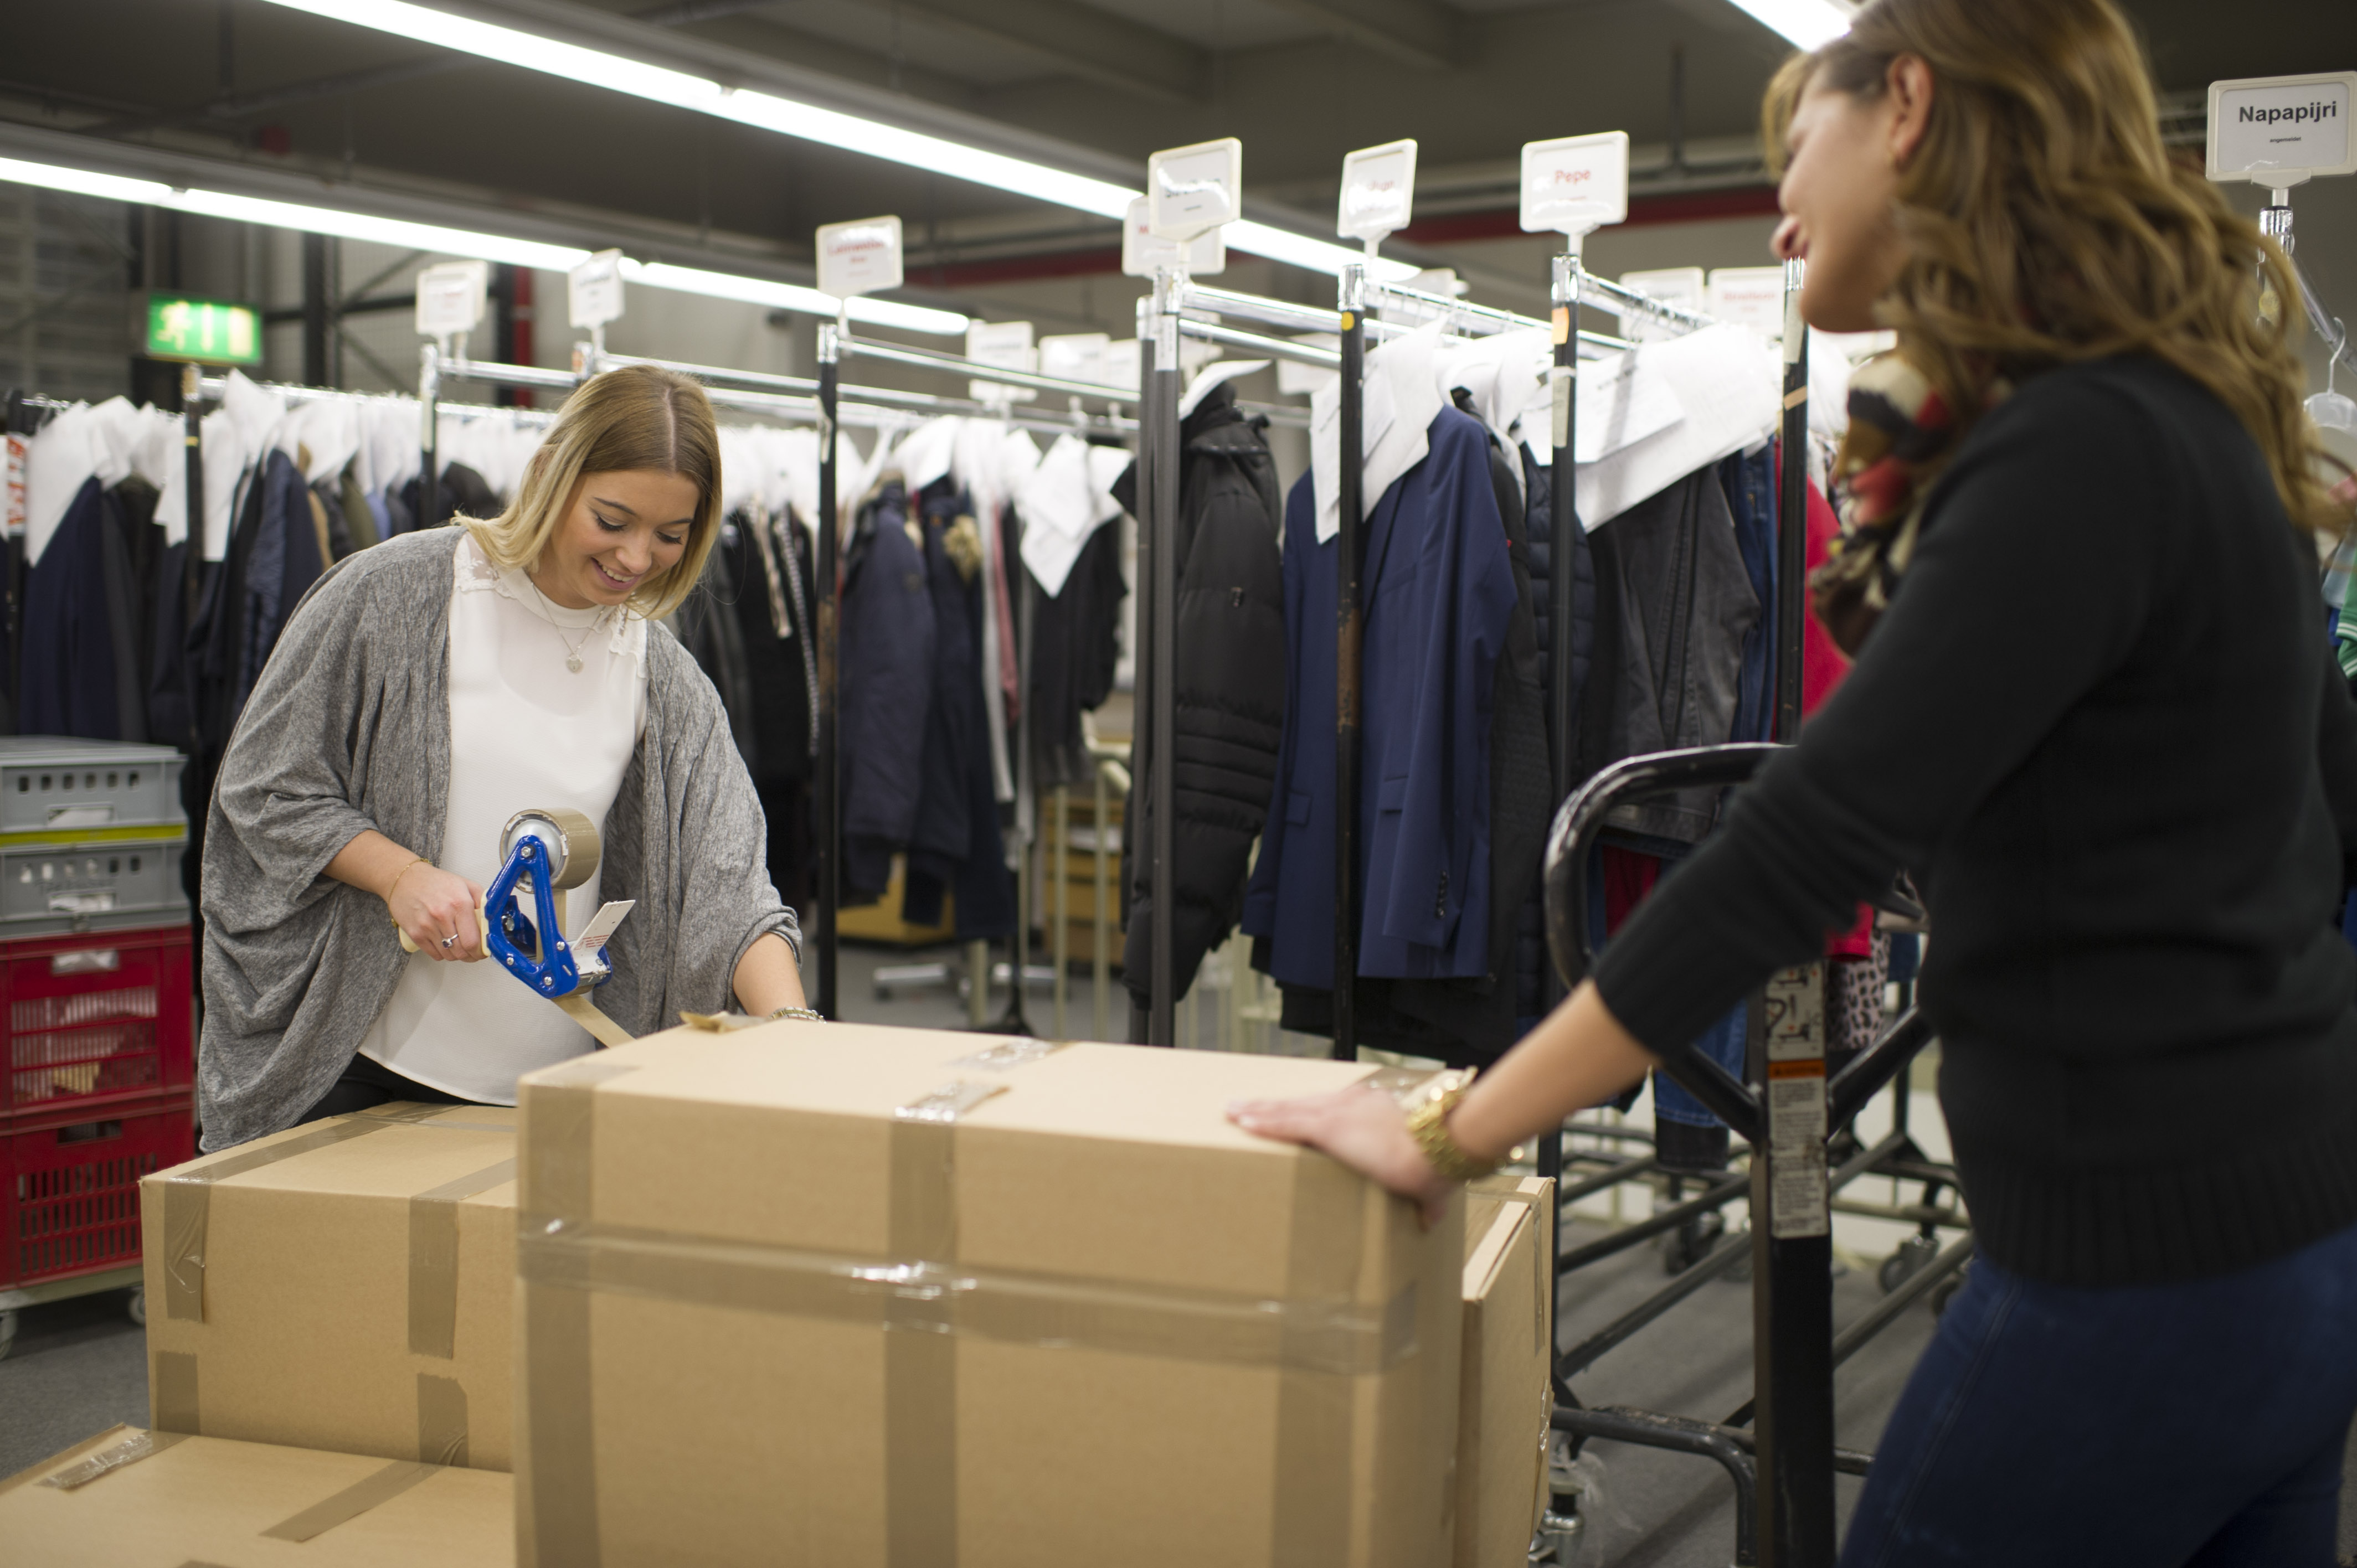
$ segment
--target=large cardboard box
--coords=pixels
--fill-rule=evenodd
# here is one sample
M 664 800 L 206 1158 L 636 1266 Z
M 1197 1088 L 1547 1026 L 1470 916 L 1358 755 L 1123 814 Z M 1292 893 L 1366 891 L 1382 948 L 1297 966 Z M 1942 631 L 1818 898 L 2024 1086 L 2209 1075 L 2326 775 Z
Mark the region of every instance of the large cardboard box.
M 1552 1409 L 1552 1358 L 1547 1342 L 1547 1294 L 1555 1280 L 1550 1236 L 1555 1183 L 1545 1178 L 1504 1176 L 1476 1184 L 1468 1191 L 1462 1291 L 1464 1306 L 1455 1559 L 1456 1568 L 1522 1568 L 1545 1502 L 1544 1477 Z
M 1329 1090 L 1372 1070 L 1329 1062 L 1089 1045 L 1060 1047 L 918 1031 L 786 1023 L 727 1035 L 672 1031 L 523 1079 L 517 1404 L 520 1559 L 544 1568 L 771 1563 L 980 1568 L 1437 1567 L 1451 1556 L 1460 1318 L 1461 1204 L 1427 1230 L 1412 1208 L 1321 1155 L 1246 1136 L 1222 1114 L 1232 1098 Z
M 500 1470 L 511 1467 L 510 1404 L 515 1208 L 515 1112 L 504 1107 L 396 1105 L 303 1126 L 145 1177 L 141 1190 L 152 1423 L 160 1430 Z
M 498 1568 L 513 1564 L 512 1479 L 504 1474 L 117 1427 L 0 1483 L 0 1561 L 49 1568 Z

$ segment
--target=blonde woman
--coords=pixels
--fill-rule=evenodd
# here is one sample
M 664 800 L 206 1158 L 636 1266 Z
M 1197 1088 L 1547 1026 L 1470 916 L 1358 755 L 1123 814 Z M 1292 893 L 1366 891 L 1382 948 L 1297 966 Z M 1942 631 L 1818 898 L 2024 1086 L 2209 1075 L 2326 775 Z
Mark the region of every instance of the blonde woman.
M 484 958 L 475 910 L 496 868 L 502 825 L 527 807 L 571 807 L 599 826 L 605 853 L 597 876 L 569 895 L 568 931 L 606 898 L 637 901 L 609 947 L 617 975 L 594 994 L 597 1008 L 634 1035 L 664 1026 L 682 1010 L 804 1014 L 796 924 L 766 874 L 765 822 L 713 686 L 658 621 L 695 585 L 719 526 L 720 463 L 710 404 L 692 380 L 644 366 L 597 376 L 569 399 L 508 510 L 496 519 L 401 536 L 348 559 L 324 577 L 290 620 L 246 706 L 224 758 L 209 818 L 202 879 L 204 1018 L 198 1079 L 205 1148 L 220 1149 L 306 1121 L 396 1099 L 512 1104 L 517 1077 L 595 1048 L 584 1028 Z
M 1941 1094 L 1980 1251 L 1883 1434 L 1840 1560 L 1846 1568 L 2330 1568 L 2357 1368 L 2357 962 L 2334 919 L 2357 840 L 2357 707 L 2326 649 L 2311 533 L 2333 521 L 2301 403 L 2295 286 L 2284 256 L 2159 139 L 2154 95 L 2131 27 L 2108 0 L 1877 0 L 1843 37 L 1787 68 L 1769 102 L 1770 145 L 1783 161 L 1778 251 L 1809 262 L 1801 310 L 1821 329 L 1896 328 L 1900 349 L 1852 383 L 1845 551 L 1814 586 L 1819 616 L 1859 654 L 1845 687 L 1736 804 L 1723 831 L 1656 893 L 1556 1015 L 1457 1101 L 1409 1123 L 1372 1091 L 1236 1108 L 1243 1126 L 1318 1147 L 1430 1205 L 1516 1144 L 1632 1084 L 1780 966 L 1809 960 L 1860 899 L 1910 867 L 1934 918 L 1921 995 L 1942 1041 Z

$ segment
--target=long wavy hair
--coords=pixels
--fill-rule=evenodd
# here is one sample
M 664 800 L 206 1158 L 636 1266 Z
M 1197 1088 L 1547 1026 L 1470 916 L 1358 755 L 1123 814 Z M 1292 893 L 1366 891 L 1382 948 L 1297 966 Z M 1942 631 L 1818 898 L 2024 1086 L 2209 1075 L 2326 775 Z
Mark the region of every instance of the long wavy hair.
M 1871 102 L 1886 92 L 1889 64 L 1903 54 L 1921 59 L 1935 81 L 1925 135 L 1900 177 L 1896 218 L 1909 256 L 1877 316 L 1964 423 L 1976 419 L 1992 376 L 2019 377 L 2060 364 L 2138 352 L 2161 359 L 2206 387 L 2235 413 L 2264 453 L 2287 510 L 2296 523 L 2319 532 L 2343 527 L 2348 514 L 2329 498 L 2320 462 L 2327 460 L 2301 406 L 2307 376 L 2296 350 L 2300 296 L 2289 261 L 2191 162 L 2171 155 L 2159 137 L 2156 98 L 2138 38 L 2111 0 L 1874 0 L 1839 39 L 1789 59 L 1771 82 L 1762 110 L 1770 166 L 1781 177 L 1786 134 L 1801 94 L 1813 83 Z
M 697 487 L 698 503 L 681 560 L 639 586 L 626 602 L 629 610 L 655 619 L 673 613 L 694 588 L 717 535 L 721 512 L 721 456 L 712 408 L 700 384 L 687 376 L 652 366 L 632 365 L 604 372 L 575 390 L 529 464 L 511 506 L 489 521 L 460 519 L 488 556 L 503 568 L 529 568 L 538 561 L 560 525 L 581 480 L 587 474 L 645 470 L 678 474 Z

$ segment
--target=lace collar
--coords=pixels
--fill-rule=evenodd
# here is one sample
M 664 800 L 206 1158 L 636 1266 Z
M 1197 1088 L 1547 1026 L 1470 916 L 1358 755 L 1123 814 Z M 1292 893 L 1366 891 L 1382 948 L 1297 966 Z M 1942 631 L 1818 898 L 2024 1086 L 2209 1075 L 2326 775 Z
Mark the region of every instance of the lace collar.
M 461 528 L 455 563 L 455 584 L 458 593 L 492 593 L 521 606 L 527 613 L 570 631 L 596 624 L 600 614 L 611 628 L 605 642 L 613 654 L 634 654 L 643 670 L 646 624 L 644 618 L 626 608 L 601 612 L 574 611 L 554 605 L 534 585 L 522 568 L 503 569 L 490 560 L 468 531 Z

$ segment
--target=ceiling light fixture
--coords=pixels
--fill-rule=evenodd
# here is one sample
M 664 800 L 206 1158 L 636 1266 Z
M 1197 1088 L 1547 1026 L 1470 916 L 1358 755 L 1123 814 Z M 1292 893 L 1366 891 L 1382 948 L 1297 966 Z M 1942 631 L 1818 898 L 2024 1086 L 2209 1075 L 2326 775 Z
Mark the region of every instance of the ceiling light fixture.
M 1119 221 L 1140 191 L 1062 169 L 759 91 L 729 87 L 703 77 L 402 0 L 273 0 L 289 8 L 725 119 L 956 178 Z M 1360 250 L 1248 220 L 1229 223 L 1224 233 L 1229 247 L 1329 274 L 1366 259 Z M 1398 262 L 1377 262 L 1372 270 L 1383 281 L 1404 281 L 1418 269 Z M 1830 0 L 1746 0 L 1751 5 L 1824 5 Z
M 1801 49 L 1813 50 L 1849 31 L 1857 7 L 1844 0 L 1731 0 L 1735 5 Z
M 563 273 L 588 259 L 591 252 L 582 249 L 336 209 L 172 186 L 164 183 L 0 157 L 0 180 L 244 222 Z M 838 301 L 808 286 L 657 263 L 626 263 L 625 276 L 645 286 L 758 304 L 827 317 L 837 315 Z M 851 319 L 876 326 L 943 336 L 963 336 L 970 322 L 964 315 L 885 299 L 861 297 L 849 302 Z

